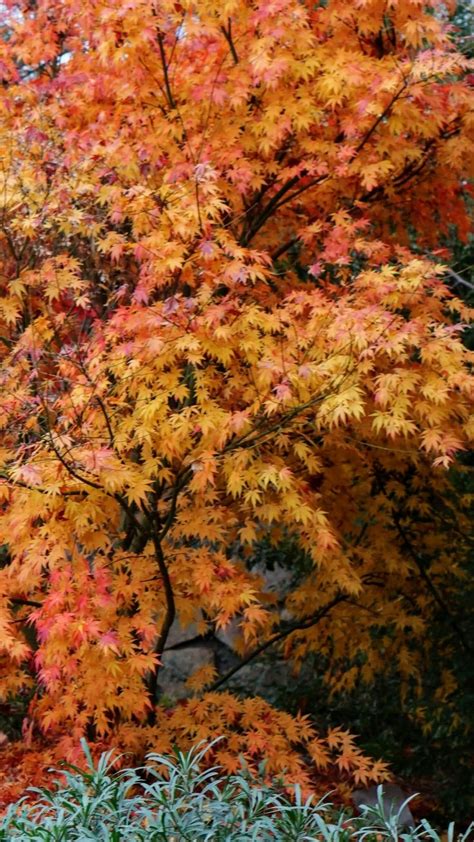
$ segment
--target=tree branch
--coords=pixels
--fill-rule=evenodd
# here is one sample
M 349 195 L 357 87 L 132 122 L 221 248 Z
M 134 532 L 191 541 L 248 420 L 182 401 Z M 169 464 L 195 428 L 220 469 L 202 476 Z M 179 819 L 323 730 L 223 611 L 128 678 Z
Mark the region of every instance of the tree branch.
M 450 267 L 446 267 L 446 271 L 451 277 L 455 279 L 456 283 L 460 284 L 471 290 L 474 290 L 474 284 L 467 281 L 456 272 L 452 269 Z
M 165 614 L 158 637 L 154 646 L 154 650 L 157 655 L 163 652 L 172 625 L 176 615 L 176 608 L 174 594 L 168 569 L 165 560 L 162 546 L 157 530 L 153 535 L 153 540 L 155 551 L 155 555 L 162 579 L 164 588 L 166 607 Z M 152 707 L 148 718 L 150 724 L 154 724 L 156 717 L 156 701 L 158 678 L 161 665 L 158 663 L 150 675 L 147 683 Z
M 166 95 L 167 100 L 170 108 L 175 109 L 176 107 L 176 103 L 174 99 L 170 84 L 168 69 L 164 47 L 163 38 L 162 34 L 158 33 L 157 37 L 159 49 L 163 72 Z
M 239 63 L 239 58 L 232 38 L 231 23 L 231 18 L 228 18 L 228 24 L 227 28 L 222 24 L 220 28 L 225 37 L 230 49 L 235 66 Z
M 294 245 L 298 242 L 298 236 L 294 235 L 271 254 L 271 259 L 273 263 L 280 257 L 284 254 Z
M 24 598 L 16 597 L 7 597 L 8 601 L 9 602 L 15 605 L 22 606 L 28 606 L 38 608 L 42 608 L 42 603 L 34 600 Z
M 337 604 L 348 601 L 348 595 L 340 594 L 320 609 L 312 616 L 291 624 L 278 632 L 257 647 L 237 665 L 231 669 L 213 683 L 209 689 L 211 692 L 217 689 L 229 680 L 235 674 L 270 647 L 284 639 L 294 632 L 310 628 L 324 619 Z
M 271 215 L 306 191 L 328 180 L 329 176 L 327 175 L 317 177 L 305 184 L 300 186 L 288 195 L 288 191 L 297 184 L 304 175 L 300 174 L 289 179 L 272 198 L 245 234 L 241 237 L 241 245 L 248 245 L 249 243 Z M 354 159 L 360 153 L 383 120 L 406 88 L 406 80 L 393 96 L 391 100 L 364 135 L 355 149 Z M 340 142 L 345 138 L 342 132 L 333 142 Z M 282 252 L 277 252 L 277 256 L 287 250 L 288 245 Z

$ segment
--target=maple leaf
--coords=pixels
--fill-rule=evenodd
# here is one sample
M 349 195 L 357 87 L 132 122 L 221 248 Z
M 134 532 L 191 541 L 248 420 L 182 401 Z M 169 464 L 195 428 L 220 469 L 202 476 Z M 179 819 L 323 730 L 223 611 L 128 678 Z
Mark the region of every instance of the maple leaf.
M 217 673 L 215 666 L 211 664 L 201 666 L 198 670 L 197 670 L 188 678 L 186 683 L 190 690 L 197 691 L 199 692 L 209 685 L 215 680 Z
M 223 732 L 222 758 L 231 770 L 239 753 L 306 785 L 311 774 L 297 746 L 330 776 L 371 780 L 387 771 L 360 755 L 349 733 L 334 729 L 323 739 L 305 719 L 286 716 L 261 700 L 201 691 L 221 679 L 209 664 L 189 680 L 196 697 L 161 716 L 159 694 L 167 673 L 157 654 L 165 650 L 175 618 L 207 635 L 236 623 L 241 660 L 259 658 L 271 643 L 295 670 L 311 657 L 326 663 L 328 692 L 345 692 L 391 668 L 406 682 L 422 682 L 426 631 L 441 615 L 440 593 L 457 604 L 461 562 L 468 555 L 465 501 L 453 508 L 448 468 L 472 440 L 472 357 L 459 331 L 471 314 L 428 253 L 440 260 L 439 242 L 455 228 L 466 238 L 471 227 L 465 197 L 473 144 L 469 123 L 472 94 L 466 59 L 457 53 L 443 18 L 422 2 L 360 3 L 332 0 L 313 8 L 295 0 L 222 4 L 205 0 L 196 16 L 179 4 L 134 0 L 125 4 L 21 0 L 2 9 L 1 235 L 0 240 L 0 530 L 8 561 L 0 566 L 1 695 L 27 692 L 32 701 L 25 732 L 38 727 L 72 756 L 87 729 L 139 749 L 148 738 L 174 745 Z M 265 565 L 281 542 L 292 542 L 284 561 L 289 580 L 268 588 Z M 260 566 L 253 563 L 267 541 L 272 549 Z

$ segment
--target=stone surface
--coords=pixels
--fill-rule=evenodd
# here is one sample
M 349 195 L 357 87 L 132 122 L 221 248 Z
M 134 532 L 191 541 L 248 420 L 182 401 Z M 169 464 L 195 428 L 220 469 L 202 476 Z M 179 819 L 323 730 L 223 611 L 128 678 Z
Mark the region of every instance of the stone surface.
M 212 646 L 208 644 L 193 644 L 188 647 L 164 652 L 162 656 L 163 667 L 159 677 L 159 686 L 162 693 L 171 699 L 181 699 L 191 695 L 190 691 L 186 684 L 187 679 L 199 668 L 210 663 L 214 665 L 214 652 Z
M 216 639 L 233 651 L 235 651 L 237 641 L 240 639 L 241 635 L 239 626 L 240 622 L 240 618 L 235 618 L 222 628 L 216 629 L 215 634 Z
M 241 619 L 238 615 L 230 621 L 225 628 L 215 629 L 204 636 L 199 635 L 197 622 L 183 628 L 177 620 L 173 623 L 162 658 L 163 668 L 160 672 L 159 685 L 160 693 L 172 699 L 182 699 L 192 694 L 186 686 L 186 681 L 197 669 L 206 664 L 211 663 L 217 668 L 218 674 L 223 675 L 239 663 L 239 658 L 236 653 L 236 644 L 240 637 L 240 623 Z M 276 688 L 284 688 L 288 681 L 288 669 L 282 660 L 273 658 L 269 659 L 265 655 L 257 658 L 241 669 L 222 687 L 252 695 L 260 695 L 270 699 L 274 694 Z M 272 570 L 268 570 L 262 565 L 256 565 L 252 571 L 264 578 L 264 587 L 267 591 L 284 594 L 290 586 L 292 574 L 288 569 L 277 566 Z M 282 611 L 282 619 L 290 619 L 288 612 Z
M 171 627 L 166 643 L 166 648 L 168 649 L 175 646 L 192 640 L 198 636 L 198 631 L 197 624 L 193 623 L 185 627 L 181 626 L 178 620 L 175 620 Z
M 384 814 L 386 818 L 396 815 L 408 796 L 398 785 L 394 784 L 386 783 L 383 787 L 382 801 L 384 810 Z M 375 807 L 378 801 L 377 792 L 377 787 L 375 785 L 365 789 L 355 790 L 352 794 L 352 799 L 355 806 L 360 810 L 363 805 Z M 400 829 L 411 828 L 415 826 L 414 818 L 408 805 L 405 805 L 400 814 L 398 824 Z

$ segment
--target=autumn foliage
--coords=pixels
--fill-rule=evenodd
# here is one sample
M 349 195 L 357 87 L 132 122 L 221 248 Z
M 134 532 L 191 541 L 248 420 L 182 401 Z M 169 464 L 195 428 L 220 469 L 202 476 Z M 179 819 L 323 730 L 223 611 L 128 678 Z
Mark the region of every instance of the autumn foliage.
M 140 751 L 225 733 L 217 756 L 230 769 L 241 752 L 307 783 L 317 768 L 364 780 L 381 776 L 383 768 L 363 757 L 344 730 L 320 738 L 305 717 L 292 718 L 258 699 L 238 699 L 227 692 L 211 664 L 191 681 L 195 697 L 169 711 L 159 704 L 160 658 L 175 618 L 205 634 L 238 618 L 243 659 L 267 642 L 284 649 L 292 670 L 316 652 L 326 659 L 329 690 L 348 689 L 394 664 L 405 684 L 418 681 L 420 663 L 431 655 L 426 630 L 464 576 L 447 534 L 454 529 L 463 548 L 464 509 L 450 504 L 446 471 L 473 436 L 472 379 L 461 333 L 469 314 L 445 281 L 441 240 L 454 226 L 462 239 L 467 233 L 468 162 L 474 160 L 472 90 L 464 80 L 468 64 L 453 46 L 445 4 L 434 0 L 330 0 L 322 4 L 289 0 L 23 0 L 6 0 L 0 53 L 0 317 L 1 537 L 0 602 L 2 699 L 31 698 L 23 732 L 33 751 L 46 739 L 70 757 L 84 734 Z M 254 548 L 264 537 L 276 542 L 291 534 L 310 562 L 289 592 L 277 598 L 251 564 Z M 446 628 L 446 647 L 469 645 L 451 611 Z M 452 690 L 448 674 L 440 694 Z

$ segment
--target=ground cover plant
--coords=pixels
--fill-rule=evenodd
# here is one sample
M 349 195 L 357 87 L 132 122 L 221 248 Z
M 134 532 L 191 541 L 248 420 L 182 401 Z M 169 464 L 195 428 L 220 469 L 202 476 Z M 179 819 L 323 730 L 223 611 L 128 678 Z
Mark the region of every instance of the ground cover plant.
M 236 622 L 233 674 L 272 648 L 288 663 L 288 681 L 313 657 L 328 695 L 373 685 L 379 675 L 396 674 L 402 704 L 409 700 L 420 723 L 429 730 L 440 709 L 459 734 L 471 726 L 458 699 L 472 680 L 473 647 L 465 604 L 472 553 L 467 451 L 474 433 L 472 355 L 462 338 L 470 312 L 442 264 L 451 255 L 440 243 L 468 239 L 473 141 L 472 76 L 468 56 L 456 49 L 451 3 L 419 0 L 225 0 L 5 0 L 0 7 L 0 699 L 2 712 L 18 711 L 20 739 L 0 752 L 8 799 L 56 758 L 77 759 L 85 735 L 98 750 L 112 744 L 139 757 L 223 734 L 215 758 L 229 774 L 237 771 L 240 753 L 254 770 L 264 758 L 269 772 L 320 792 L 387 778 L 386 763 L 363 753 L 344 722 L 320 733 L 300 709 L 291 714 L 253 693 L 232 694 L 212 657 L 188 680 L 189 700 L 167 700 L 163 655 L 177 621 L 206 640 Z M 288 548 L 284 561 L 293 578 L 279 591 L 271 590 L 255 557 L 267 545 Z M 424 706 L 428 678 L 433 710 Z
M 304 798 L 298 785 L 288 794 L 277 783 L 263 785 L 263 768 L 259 779 L 254 778 L 244 769 L 226 777 L 218 767 L 202 769 L 201 762 L 209 747 L 198 746 L 186 753 L 178 751 L 168 756 L 150 754 L 145 768 L 113 772 L 112 753 L 103 754 L 96 766 L 83 742 L 88 764 L 86 770 L 74 769 L 64 772 L 56 790 L 37 790 L 35 803 L 12 804 L 0 824 L 0 840 L 22 839 L 93 842 L 118 842 L 146 840 L 150 842 L 241 842 L 245 840 L 256 842 L 347 842 L 351 840 L 421 842 L 425 840 L 441 842 L 441 836 L 425 820 L 412 830 L 401 831 L 400 822 L 401 809 L 397 812 L 387 811 L 382 800 L 384 787 L 380 787 L 378 806 L 362 808 L 361 817 L 354 817 L 333 807 L 327 799 Z M 448 842 L 468 842 L 468 834 L 457 836 L 452 824 L 447 835 Z

